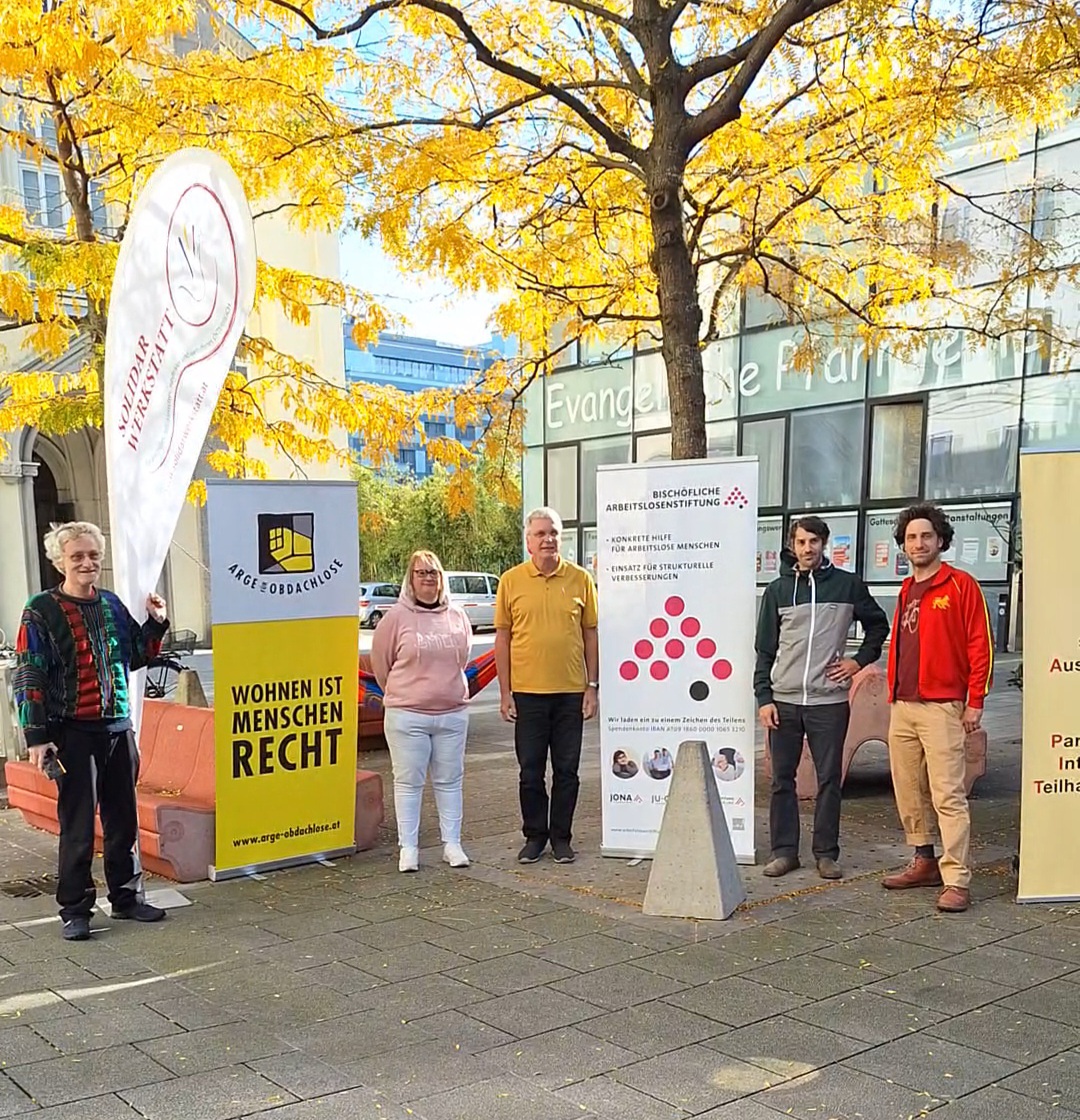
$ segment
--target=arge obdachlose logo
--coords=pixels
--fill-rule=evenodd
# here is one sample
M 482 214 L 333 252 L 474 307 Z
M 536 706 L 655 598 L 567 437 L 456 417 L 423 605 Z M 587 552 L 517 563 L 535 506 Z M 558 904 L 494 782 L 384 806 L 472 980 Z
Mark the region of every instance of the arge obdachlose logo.
M 261 575 L 296 574 L 313 572 L 315 568 L 314 543 L 314 514 L 310 513 L 258 514 L 258 570 Z

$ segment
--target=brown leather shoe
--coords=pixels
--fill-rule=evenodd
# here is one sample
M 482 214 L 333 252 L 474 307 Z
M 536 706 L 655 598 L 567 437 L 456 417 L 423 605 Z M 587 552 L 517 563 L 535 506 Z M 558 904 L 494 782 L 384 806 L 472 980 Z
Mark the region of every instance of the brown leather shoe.
M 942 886 L 942 881 L 937 858 L 916 855 L 903 871 L 883 878 L 882 884 L 886 889 L 897 890 L 931 886 Z
M 970 890 L 955 886 L 946 886 L 937 899 L 937 909 L 942 912 L 959 913 L 966 911 L 970 904 Z

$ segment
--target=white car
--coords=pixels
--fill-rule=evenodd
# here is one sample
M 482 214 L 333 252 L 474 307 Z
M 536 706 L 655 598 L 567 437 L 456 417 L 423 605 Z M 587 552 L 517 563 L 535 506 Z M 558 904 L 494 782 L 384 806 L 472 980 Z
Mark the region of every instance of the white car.
M 445 572 L 448 593 L 451 600 L 464 609 L 474 629 L 494 628 L 495 603 L 499 577 L 491 574 L 471 572 Z

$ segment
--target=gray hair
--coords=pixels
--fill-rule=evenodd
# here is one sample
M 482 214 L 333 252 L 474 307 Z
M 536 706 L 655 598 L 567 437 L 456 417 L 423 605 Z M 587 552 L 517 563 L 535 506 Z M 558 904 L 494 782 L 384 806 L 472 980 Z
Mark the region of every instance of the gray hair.
M 560 515 L 553 509 L 549 507 L 543 506 L 531 510 L 526 516 L 524 520 L 524 528 L 527 533 L 533 521 L 540 520 L 550 520 L 557 532 L 562 533 L 563 525 Z
M 47 557 L 57 569 L 62 571 L 61 562 L 66 543 L 87 535 L 93 539 L 100 552 L 105 553 L 105 538 L 100 528 L 95 524 L 84 521 L 73 521 L 60 524 L 52 523 L 44 538 L 44 546 Z

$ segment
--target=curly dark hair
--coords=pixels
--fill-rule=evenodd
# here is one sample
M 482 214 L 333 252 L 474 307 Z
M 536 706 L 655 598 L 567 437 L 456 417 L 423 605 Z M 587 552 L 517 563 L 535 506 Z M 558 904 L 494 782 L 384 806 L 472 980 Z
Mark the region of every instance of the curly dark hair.
M 794 518 L 791 523 L 789 530 L 789 543 L 793 543 L 796 532 L 800 529 L 807 533 L 818 537 L 824 545 L 828 542 L 830 534 L 829 526 L 821 517 L 811 515 Z
M 898 518 L 895 533 L 895 539 L 899 548 L 903 551 L 907 527 L 912 521 L 923 519 L 928 521 L 942 541 L 942 550 L 947 551 L 952 544 L 954 533 L 951 523 L 943 510 L 938 506 L 928 503 L 920 503 L 909 507 L 900 513 Z

